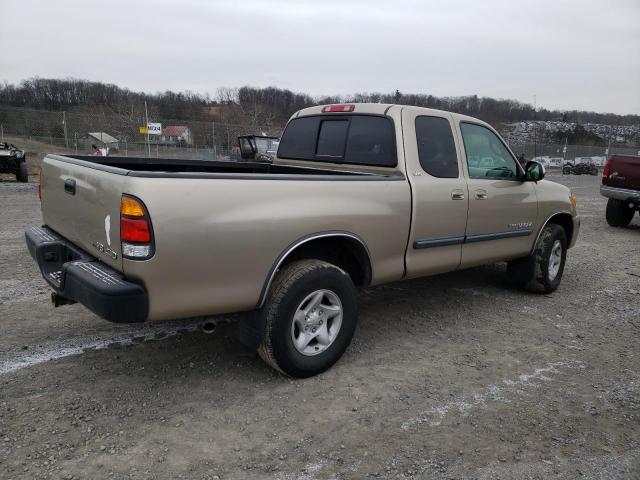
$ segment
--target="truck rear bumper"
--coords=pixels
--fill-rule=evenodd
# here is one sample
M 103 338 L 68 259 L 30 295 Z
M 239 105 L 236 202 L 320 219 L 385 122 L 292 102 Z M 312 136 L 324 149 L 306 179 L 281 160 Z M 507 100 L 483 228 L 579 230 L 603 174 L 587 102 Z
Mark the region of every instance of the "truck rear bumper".
M 623 201 L 628 201 L 634 203 L 640 203 L 640 190 L 627 189 L 602 185 L 600 187 L 600 192 L 603 196 Z
M 126 281 L 123 275 L 92 257 L 47 227 L 33 227 L 25 232 L 26 243 L 31 255 L 37 263 L 44 278 L 58 296 L 71 301 L 80 303 L 104 319 L 114 322 L 128 323 L 146 321 L 148 314 L 148 294 L 141 285 Z

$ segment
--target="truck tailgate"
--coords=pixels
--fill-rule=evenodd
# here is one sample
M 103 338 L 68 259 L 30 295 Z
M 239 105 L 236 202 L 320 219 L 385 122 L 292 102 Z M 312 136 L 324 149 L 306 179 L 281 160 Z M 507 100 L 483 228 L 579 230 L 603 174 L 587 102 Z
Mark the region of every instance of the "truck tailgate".
M 608 186 L 613 187 L 632 189 L 640 189 L 640 157 L 634 156 L 615 155 L 610 158 L 610 173 L 604 184 Z
M 45 225 L 101 261 L 122 272 L 122 260 L 120 238 L 120 202 L 126 176 L 116 174 L 91 168 L 81 162 L 73 163 L 58 159 L 50 155 L 43 160 L 41 193 L 42 197 L 42 212 Z

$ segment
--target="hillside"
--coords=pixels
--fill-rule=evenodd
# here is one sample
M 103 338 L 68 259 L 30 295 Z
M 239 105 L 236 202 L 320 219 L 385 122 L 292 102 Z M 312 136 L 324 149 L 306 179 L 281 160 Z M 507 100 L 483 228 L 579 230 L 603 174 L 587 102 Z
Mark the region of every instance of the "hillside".
M 577 142 L 587 139 L 587 144 L 602 145 L 611 138 L 612 144 L 623 146 L 636 146 L 640 144 L 640 116 L 580 111 L 553 111 L 542 108 L 535 111 L 532 105 L 512 100 L 476 96 L 438 97 L 426 94 L 405 94 L 397 90 L 392 93 L 365 93 L 328 97 L 316 97 L 274 87 L 260 88 L 248 87 L 218 89 L 214 97 L 186 91 L 182 92 L 166 91 L 152 94 L 132 91 L 115 85 L 76 79 L 51 79 L 31 78 L 16 85 L 5 83 L 0 85 L 0 107 L 18 107 L 111 118 L 116 123 L 135 128 L 143 117 L 146 100 L 150 118 L 197 122 L 217 122 L 273 131 L 282 127 L 293 112 L 299 109 L 318 104 L 348 102 L 364 102 L 408 104 L 452 111 L 480 118 L 498 127 L 505 135 L 517 141 L 531 141 L 536 137 L 552 143 L 561 143 L 573 134 Z M 40 135 L 60 136 L 61 122 L 57 121 L 49 126 L 43 124 Z M 571 133 L 579 126 L 587 131 L 587 137 Z

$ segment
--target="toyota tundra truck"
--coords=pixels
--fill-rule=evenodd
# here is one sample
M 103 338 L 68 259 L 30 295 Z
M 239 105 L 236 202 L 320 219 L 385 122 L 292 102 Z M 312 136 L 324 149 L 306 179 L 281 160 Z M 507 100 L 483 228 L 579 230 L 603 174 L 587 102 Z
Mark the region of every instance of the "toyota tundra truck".
M 410 106 L 375 104 L 340 104 L 306 108 L 294 114 L 286 125 L 273 162 L 227 162 L 47 155 L 42 163 L 40 191 L 44 225 L 26 231 L 26 245 L 51 288 L 54 305 L 78 302 L 105 319 L 116 322 L 143 322 L 240 312 L 239 337 L 254 348 L 270 366 L 293 377 L 306 377 L 325 371 L 339 359 L 351 341 L 357 322 L 356 288 L 443 273 L 501 261 L 508 261 L 507 274 L 519 285 L 530 292 L 547 293 L 556 290 L 562 278 L 567 251 L 575 244 L 580 224 L 575 201 L 567 187 L 545 180 L 543 166 L 533 161 L 522 166 L 492 126 L 474 118 L 448 112 Z

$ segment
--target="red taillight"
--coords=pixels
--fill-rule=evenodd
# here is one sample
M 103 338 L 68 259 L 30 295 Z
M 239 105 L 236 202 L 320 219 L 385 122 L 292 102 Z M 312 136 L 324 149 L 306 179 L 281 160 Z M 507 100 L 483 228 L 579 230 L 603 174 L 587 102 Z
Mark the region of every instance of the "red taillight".
M 324 113 L 337 112 L 353 112 L 355 108 L 355 105 L 351 104 L 336 104 L 332 105 L 328 105 L 323 107 L 321 111 Z
M 120 235 L 122 246 L 122 253 L 125 258 L 136 260 L 144 260 L 150 258 L 154 253 L 154 243 L 151 222 L 146 208 L 140 200 L 134 197 L 127 195 L 123 195 L 121 199 L 120 218 Z
M 605 164 L 603 170 L 603 178 L 608 178 L 611 172 L 611 168 L 612 158 L 610 157 Z
M 143 243 L 147 243 L 151 242 L 151 235 L 149 225 L 147 219 L 134 219 L 123 217 L 121 219 L 121 240 L 126 242 Z
M 601 181 L 603 185 L 607 185 L 609 180 L 609 177 L 612 172 L 612 158 L 614 157 L 609 157 L 605 164 L 603 168 L 603 172 Z

